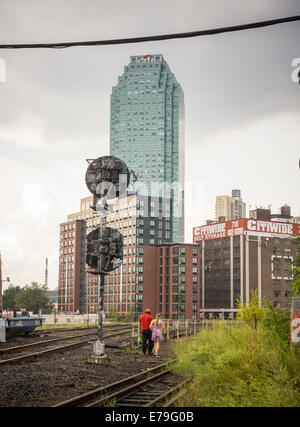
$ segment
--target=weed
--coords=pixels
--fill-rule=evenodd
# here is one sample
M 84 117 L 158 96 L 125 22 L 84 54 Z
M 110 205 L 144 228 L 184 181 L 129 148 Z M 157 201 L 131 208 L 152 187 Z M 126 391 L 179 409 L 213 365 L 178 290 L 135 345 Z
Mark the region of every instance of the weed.
M 273 330 L 260 325 L 255 329 L 246 324 L 237 325 L 219 321 L 214 328 L 206 329 L 199 333 L 191 343 L 176 346 L 175 350 L 178 357 L 175 372 L 191 378 L 187 393 L 181 399 L 178 406 L 231 406 L 235 407 L 262 406 L 300 406 L 300 359 L 299 354 L 294 348 L 284 345 L 282 339 L 275 334 Z

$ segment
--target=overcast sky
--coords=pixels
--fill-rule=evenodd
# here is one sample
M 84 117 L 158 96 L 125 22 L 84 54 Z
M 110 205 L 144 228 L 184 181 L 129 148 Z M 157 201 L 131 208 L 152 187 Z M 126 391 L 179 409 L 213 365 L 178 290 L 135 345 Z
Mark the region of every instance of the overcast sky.
M 6 82 L 0 83 L 0 195 L 0 249 L 3 257 L 4 271 L 15 285 L 24 285 L 33 281 L 44 282 L 45 257 L 49 257 L 49 288 L 53 289 L 58 285 L 59 225 L 69 213 L 79 211 L 79 199 L 89 195 L 84 180 L 87 159 L 109 154 L 110 93 L 131 55 L 162 53 L 182 87 L 185 97 L 186 180 L 188 190 L 186 204 L 186 241 L 192 242 L 192 226 L 201 225 L 206 218 L 214 218 L 215 195 L 230 194 L 232 188 L 239 188 L 248 207 L 272 205 L 274 213 L 285 203 L 291 204 L 293 216 L 300 215 L 299 181 L 300 123 L 299 103 L 300 87 L 292 80 L 293 60 L 300 57 L 300 21 L 262 29 L 198 38 L 106 47 L 79 47 L 57 50 L 30 50 L 0 51 L 0 57 L 6 64 Z M 300 14 L 299 0 L 226 0 L 147 0 L 63 0 L 0 0 L 0 43 L 50 42 L 111 39 L 193 31 L 221 26 L 234 25 Z

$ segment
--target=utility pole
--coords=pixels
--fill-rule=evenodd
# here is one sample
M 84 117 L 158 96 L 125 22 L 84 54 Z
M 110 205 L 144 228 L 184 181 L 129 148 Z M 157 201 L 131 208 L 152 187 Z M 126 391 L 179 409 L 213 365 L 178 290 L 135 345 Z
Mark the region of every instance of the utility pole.
M 48 258 L 46 258 L 45 267 L 45 284 L 48 289 Z
M 8 276 L 5 281 L 4 279 L 3 281 L 2 274 L 2 265 L 1 250 L 0 252 L 0 317 L 1 317 L 3 309 L 3 303 L 2 290 L 3 282 L 10 282 L 10 278 Z
M 103 263 L 103 256 L 101 260 L 101 254 L 99 260 L 100 273 L 99 277 L 98 288 L 98 310 L 99 314 L 98 323 L 98 346 L 96 351 L 95 349 L 95 353 L 105 355 L 104 349 L 103 334 L 104 307 L 104 295 L 105 275 L 104 270 L 105 264 L 105 260 Z M 102 205 L 104 209 L 100 210 L 102 218 L 101 225 L 101 231 L 100 235 L 103 240 L 106 233 L 106 217 L 108 208 L 105 196 L 102 200 Z

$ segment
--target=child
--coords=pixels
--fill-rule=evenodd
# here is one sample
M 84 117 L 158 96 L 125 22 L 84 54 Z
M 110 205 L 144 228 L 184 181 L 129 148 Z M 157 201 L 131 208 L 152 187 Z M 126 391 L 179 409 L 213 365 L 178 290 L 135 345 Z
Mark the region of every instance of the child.
M 161 343 L 164 339 L 163 335 L 162 330 L 164 327 L 164 323 L 161 319 L 161 314 L 157 314 L 155 319 L 151 322 L 150 327 L 152 330 L 152 340 L 154 343 L 154 349 L 155 353 L 154 355 L 155 357 L 159 357 L 158 352 L 159 354 L 160 341 Z

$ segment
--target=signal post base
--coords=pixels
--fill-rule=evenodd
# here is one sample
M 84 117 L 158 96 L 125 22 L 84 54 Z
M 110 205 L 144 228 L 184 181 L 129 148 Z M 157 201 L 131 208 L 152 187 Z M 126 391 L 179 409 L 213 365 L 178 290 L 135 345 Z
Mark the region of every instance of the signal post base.
M 110 358 L 109 357 L 105 355 L 106 356 L 100 356 L 92 355 L 88 357 L 88 363 L 95 364 L 110 364 L 111 362 Z
M 94 347 L 93 349 L 94 351 L 92 356 L 88 357 L 88 361 L 89 363 L 100 364 L 104 364 L 110 363 L 110 359 L 105 353 L 105 347 L 104 342 L 102 342 L 99 340 L 94 343 Z

